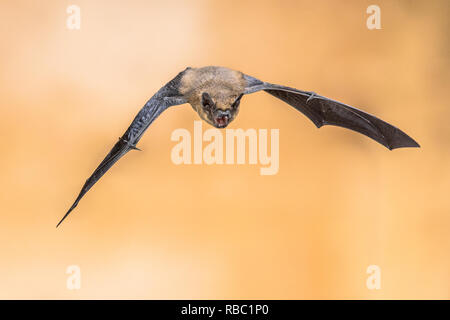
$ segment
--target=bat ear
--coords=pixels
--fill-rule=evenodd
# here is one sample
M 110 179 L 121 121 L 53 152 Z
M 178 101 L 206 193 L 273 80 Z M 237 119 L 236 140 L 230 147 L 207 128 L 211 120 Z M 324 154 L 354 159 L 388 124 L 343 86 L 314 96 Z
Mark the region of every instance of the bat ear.
M 233 104 L 231 106 L 232 109 L 236 109 L 238 108 L 240 103 L 240 99 L 242 98 L 243 94 L 240 94 Z
M 207 92 L 203 92 L 202 95 L 202 101 L 201 101 L 204 108 L 210 108 L 214 106 L 214 102 L 213 101 L 209 94 Z
M 206 92 L 203 92 L 202 95 L 202 100 L 211 100 L 211 99 L 210 95 Z

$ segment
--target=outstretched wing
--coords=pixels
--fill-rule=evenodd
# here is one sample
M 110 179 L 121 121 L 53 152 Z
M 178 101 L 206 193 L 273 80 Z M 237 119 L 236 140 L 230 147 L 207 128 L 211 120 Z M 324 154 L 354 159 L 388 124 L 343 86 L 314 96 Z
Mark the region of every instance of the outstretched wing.
M 420 147 L 418 143 L 402 131 L 378 118 L 353 107 L 347 105 L 331 99 L 318 95 L 313 92 L 303 91 L 288 87 L 263 82 L 255 78 L 245 75 L 247 83 L 246 94 L 263 90 L 294 107 L 305 115 L 319 128 L 324 125 L 334 125 L 350 129 L 361 133 L 373 139 L 391 150 L 404 147 Z
M 123 135 L 92 174 L 86 181 L 75 201 L 67 212 L 57 225 L 57 228 L 75 207 L 76 207 L 81 199 L 100 178 L 124 155 L 131 150 L 135 149 L 139 150 L 136 145 L 146 130 L 155 119 L 165 110 L 171 106 L 187 103 L 178 91 L 179 84 L 184 71 L 183 71 L 158 91 L 144 106 L 139 112 L 129 127 Z

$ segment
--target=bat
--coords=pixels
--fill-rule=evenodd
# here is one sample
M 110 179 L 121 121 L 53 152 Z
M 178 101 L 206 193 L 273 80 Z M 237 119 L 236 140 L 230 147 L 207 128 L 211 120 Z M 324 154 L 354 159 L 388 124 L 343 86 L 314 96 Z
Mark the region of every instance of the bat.
M 75 201 L 57 225 L 57 228 L 78 204 L 81 199 L 115 162 L 131 150 L 139 150 L 136 145 L 148 127 L 163 111 L 172 106 L 189 103 L 204 121 L 217 128 L 225 128 L 235 119 L 239 111 L 240 102 L 243 95 L 264 91 L 290 105 L 305 115 L 319 128 L 324 125 L 332 125 L 347 128 L 365 135 L 391 150 L 404 147 L 420 147 L 419 144 L 401 130 L 376 117 L 350 106 L 309 91 L 305 91 L 261 81 L 241 72 L 222 67 L 209 66 L 201 68 L 186 68 L 159 90 L 154 96 L 150 98 L 134 119 L 129 127 L 89 178 L 87 179 Z

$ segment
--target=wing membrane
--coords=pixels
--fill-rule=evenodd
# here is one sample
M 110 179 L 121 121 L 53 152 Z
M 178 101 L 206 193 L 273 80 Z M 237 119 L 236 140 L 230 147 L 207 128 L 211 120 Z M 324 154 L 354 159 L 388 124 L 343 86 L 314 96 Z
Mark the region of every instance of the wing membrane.
M 57 225 L 57 228 L 78 204 L 83 197 L 102 176 L 123 156 L 131 150 L 137 149 L 136 145 L 146 130 L 150 125 L 164 110 L 173 105 L 181 104 L 186 102 L 178 93 L 178 86 L 183 72 L 158 91 L 144 106 L 139 112 L 123 135 L 88 179 L 87 179 L 75 201 Z
M 376 117 L 358 109 L 334 100 L 318 95 L 313 92 L 303 91 L 288 87 L 266 83 L 246 75 L 248 86 L 246 93 L 250 93 L 263 90 L 275 97 L 287 103 L 305 115 L 319 128 L 324 125 L 331 125 L 343 127 L 358 132 L 367 136 L 378 142 L 391 150 L 404 147 L 419 147 L 419 144 L 401 130 L 390 124 Z

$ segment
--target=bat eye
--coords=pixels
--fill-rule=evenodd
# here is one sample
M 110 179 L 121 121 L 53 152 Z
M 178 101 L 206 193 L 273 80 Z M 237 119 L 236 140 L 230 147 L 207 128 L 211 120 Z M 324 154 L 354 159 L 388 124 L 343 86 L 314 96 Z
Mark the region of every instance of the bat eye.
M 206 109 L 210 109 L 211 107 L 212 106 L 208 103 L 210 102 L 205 102 L 204 100 L 203 105 L 203 107 Z

